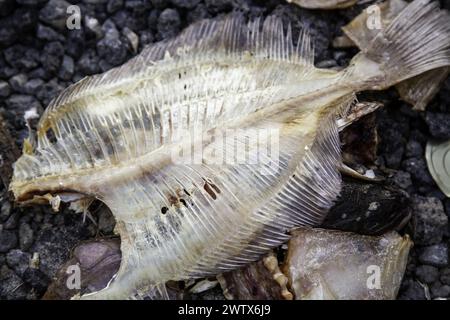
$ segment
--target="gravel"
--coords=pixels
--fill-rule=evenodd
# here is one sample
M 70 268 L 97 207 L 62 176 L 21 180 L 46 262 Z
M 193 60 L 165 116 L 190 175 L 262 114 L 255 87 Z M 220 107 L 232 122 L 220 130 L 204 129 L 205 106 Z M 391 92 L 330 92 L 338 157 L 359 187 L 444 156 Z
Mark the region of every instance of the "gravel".
M 443 243 L 438 244 L 434 245 L 423 248 L 422 252 L 419 256 L 419 261 L 424 264 L 431 265 L 437 267 L 444 267 L 448 265 L 448 248 L 447 244 Z
M 28 133 L 23 117 L 25 111 L 35 107 L 40 115 L 50 101 L 67 86 L 86 76 L 108 70 L 127 61 L 149 44 L 175 36 L 186 26 L 196 21 L 221 15 L 236 9 L 250 17 L 276 15 L 291 24 L 294 35 L 303 26 L 309 29 L 314 39 L 316 64 L 325 67 L 345 66 L 356 51 L 352 50 L 333 49 L 330 42 L 340 33 L 339 28 L 362 10 L 361 5 L 345 10 L 323 11 L 305 10 L 281 0 L 131 0 L 86 0 L 82 1 L 46 0 L 0 0 L 0 110 L 19 148 Z M 399 295 L 399 299 L 426 299 L 426 292 L 433 298 L 450 296 L 450 272 L 448 260 L 450 201 L 440 192 L 428 171 L 424 156 L 425 143 L 431 138 L 441 140 L 450 139 L 450 79 L 447 79 L 438 95 L 430 104 L 425 112 L 416 112 L 399 100 L 394 89 L 373 95 L 386 106 L 376 112 L 379 140 L 377 165 L 392 173 L 389 181 L 404 190 L 409 198 L 413 219 L 405 228 L 415 243 Z M 66 209 L 56 215 L 47 207 L 16 208 L 4 197 L 0 197 L 0 299 L 39 299 L 59 268 L 67 260 L 71 249 L 81 241 L 99 235 L 112 235 L 115 221 L 106 210 L 94 214 L 97 225 Z M 81 29 L 66 29 L 67 7 L 75 2 L 81 9 Z M 36 268 L 30 268 L 29 260 L 36 252 L 40 262 Z M 359 97 L 362 102 L 365 96 L 371 97 L 369 92 Z
M 431 197 L 427 198 L 421 196 L 417 196 L 412 199 L 414 230 L 413 238 L 415 243 L 419 245 L 429 245 L 441 242 L 448 227 L 448 218 L 444 211 L 442 203 L 439 199 Z

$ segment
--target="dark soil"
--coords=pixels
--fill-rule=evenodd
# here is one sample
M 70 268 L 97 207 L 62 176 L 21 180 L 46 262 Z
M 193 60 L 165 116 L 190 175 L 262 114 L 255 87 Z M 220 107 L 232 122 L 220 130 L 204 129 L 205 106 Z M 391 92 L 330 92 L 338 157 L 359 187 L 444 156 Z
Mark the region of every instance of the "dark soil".
M 23 117 L 25 111 L 35 108 L 40 115 L 51 99 L 64 88 L 86 76 L 108 70 L 127 61 L 148 44 L 177 35 L 185 27 L 195 21 L 225 14 L 237 9 L 249 17 L 276 15 L 291 23 L 295 32 L 301 25 L 309 28 L 315 40 L 316 65 L 323 67 L 345 66 L 355 53 L 355 49 L 334 49 L 331 44 L 334 37 L 341 34 L 340 28 L 358 14 L 366 4 L 339 11 L 315 11 L 305 10 L 280 0 L 106 0 L 65 1 L 61 0 L 0 0 L 0 112 L 19 150 L 28 132 Z M 408 192 L 413 218 L 405 230 L 410 233 L 415 243 L 398 299 L 450 298 L 450 267 L 448 262 L 450 199 L 440 192 L 427 170 L 424 154 L 425 145 L 428 139 L 450 139 L 450 78 L 424 112 L 416 112 L 399 100 L 394 90 L 368 95 L 386 104 L 376 115 L 380 143 L 376 164 L 382 168 L 392 169 L 391 182 Z M 3 186 L 0 193 L 0 299 L 40 299 L 61 265 L 69 258 L 71 249 L 82 240 L 111 234 L 114 221 L 102 212 L 94 215 L 98 226 L 65 208 L 62 212 L 55 214 L 47 207 L 15 207 Z M 76 4 L 81 8 L 82 20 L 81 29 L 70 30 L 66 28 L 67 8 L 70 4 Z M 136 53 L 133 47 L 133 33 L 140 40 Z M 30 266 L 30 259 L 39 257 L 38 267 Z M 450 2 L 442 0 L 442 5 L 449 9 Z

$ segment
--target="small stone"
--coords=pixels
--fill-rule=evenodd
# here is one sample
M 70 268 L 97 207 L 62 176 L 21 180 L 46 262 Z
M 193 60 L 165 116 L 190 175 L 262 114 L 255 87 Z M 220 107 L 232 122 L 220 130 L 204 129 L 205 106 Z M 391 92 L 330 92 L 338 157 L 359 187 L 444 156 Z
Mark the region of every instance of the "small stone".
M 23 250 L 27 250 L 30 248 L 33 243 L 34 239 L 34 233 L 32 229 L 29 225 L 29 224 L 24 223 L 20 225 L 19 230 L 19 244 L 21 249 Z
M 44 84 L 44 82 L 43 80 L 38 78 L 34 78 L 27 81 L 27 82 L 24 86 L 24 93 L 32 95 L 35 95 L 40 91 Z
M 85 50 L 85 34 L 83 30 L 84 29 L 74 29 L 69 32 L 67 38 L 67 43 L 70 43 L 70 45 L 66 46 L 66 52 L 75 59 L 79 58 Z
M 27 78 L 26 74 L 20 73 L 12 77 L 11 78 L 9 81 L 11 88 L 15 91 L 19 93 L 22 93 L 24 89 L 24 86 L 28 79 Z
M 25 299 L 28 290 L 23 286 L 23 282 L 18 275 L 16 275 L 14 271 L 10 269 L 4 264 L 0 269 L 0 299 Z
M 159 9 L 163 9 L 167 7 L 169 3 L 169 1 L 165 0 L 150 0 L 151 3 L 154 8 Z
M 37 38 L 42 40 L 49 41 L 64 41 L 64 37 L 53 29 L 42 24 L 38 24 L 37 30 L 36 33 Z
M 440 279 L 441 283 L 448 285 L 450 285 L 450 267 L 446 267 L 446 268 L 441 269 L 440 275 Z
M 17 0 L 15 1 L 19 4 L 30 6 L 38 6 L 38 5 L 46 3 L 49 0 Z
M 43 294 L 47 288 L 50 282 L 50 279 L 42 272 L 38 269 L 32 268 L 27 268 L 24 273 L 22 279 L 27 283 L 33 287 L 39 294 Z
M 13 94 L 5 101 L 6 105 L 9 110 L 20 110 L 24 111 L 33 108 L 41 109 L 41 105 L 38 100 L 34 97 L 30 95 L 18 94 Z
M 11 203 L 8 201 L 4 201 L 1 206 L 0 213 L 0 222 L 5 222 L 9 217 L 11 213 Z
M 422 145 L 421 146 L 420 142 L 413 140 L 409 140 L 406 146 L 406 154 L 405 152 L 406 157 L 419 157 L 423 155 L 424 153 L 424 151 Z
M 403 163 L 403 167 L 405 171 L 409 172 L 414 180 L 419 183 L 422 184 L 434 185 L 434 181 L 429 172 L 425 161 L 423 157 L 416 157 L 414 158 L 410 158 L 404 161 Z
M 113 232 L 115 225 L 115 221 L 114 217 L 111 212 L 111 211 L 105 208 L 103 208 L 99 211 L 98 226 L 99 230 L 103 233 L 106 234 L 110 234 Z
M 438 198 L 429 198 L 417 196 L 412 199 L 413 220 L 414 230 L 413 239 L 416 245 L 432 245 L 441 242 L 443 236 L 447 228 L 448 223 L 448 219 L 444 211 L 442 203 Z
M 9 96 L 11 91 L 8 82 L 1 80 L 0 81 L 0 98 L 5 98 Z
M 153 43 L 154 39 L 154 36 L 152 32 L 148 30 L 147 30 L 140 32 L 139 40 L 141 49 L 145 47 L 147 45 Z
M 63 59 L 60 70 L 58 75 L 60 79 L 67 81 L 69 81 L 72 77 L 74 73 L 74 63 L 73 58 L 67 55 L 66 54 L 63 58 Z
M 37 97 L 41 100 L 44 105 L 48 105 L 51 100 L 52 99 L 58 95 L 64 88 L 65 87 L 60 84 L 59 84 L 56 78 L 54 78 L 48 82 L 43 85 L 41 90 L 37 93 Z
M 448 265 L 448 246 L 444 243 L 434 245 L 430 246 L 424 248 L 419 256 L 419 260 L 421 263 L 431 265 L 437 267 L 444 267 Z
M 178 12 L 174 9 L 169 8 L 162 11 L 158 19 L 157 29 L 158 31 L 158 36 L 159 40 L 170 38 L 176 36 L 180 29 L 181 23 L 180 17 Z
M 52 77 L 44 68 L 40 67 L 33 70 L 28 73 L 28 78 L 33 79 L 37 78 L 43 80 L 47 81 L 51 79 Z
M 123 0 L 109 0 L 106 8 L 108 13 L 114 13 L 119 10 L 123 7 Z
M 174 5 L 181 8 L 192 9 L 198 5 L 200 1 L 201 0 L 170 0 L 172 3 Z
M 399 187 L 403 189 L 408 189 L 411 185 L 412 187 L 412 182 L 410 173 L 403 171 L 397 171 L 393 177 L 392 179 L 394 183 L 398 185 Z
M 37 50 L 28 48 L 22 45 L 18 44 L 10 47 L 4 50 L 4 55 L 6 62 L 15 68 L 23 70 L 30 70 L 38 66 L 38 60 L 39 54 Z
M 81 57 L 78 62 L 78 68 L 79 66 L 81 72 L 87 75 L 91 75 L 99 72 L 99 58 L 96 54 L 95 50 L 89 49 L 85 51 Z
M 94 34 L 97 39 L 99 39 L 103 37 L 103 31 L 101 26 L 99 22 L 96 18 L 88 16 L 85 16 L 85 20 L 84 22 L 87 30 Z
M 31 256 L 30 254 L 18 249 L 13 249 L 8 252 L 6 256 L 6 261 L 9 267 L 13 269 L 19 276 L 22 276 L 25 271 L 29 266 Z
M 437 268 L 432 266 L 426 265 L 421 265 L 416 268 L 415 272 L 417 279 L 423 283 L 430 284 L 434 283 L 438 279 L 439 275 L 439 272 Z
M 425 120 L 428 126 L 430 133 L 434 138 L 448 140 L 446 139 L 450 139 L 450 125 L 449 127 L 450 119 L 450 114 L 446 113 L 435 112 L 427 111 L 426 113 Z
M 139 45 L 139 38 L 132 30 L 127 27 L 125 27 L 122 31 L 124 35 L 127 39 L 134 53 L 136 53 Z
M 398 299 L 403 300 L 426 300 L 425 290 L 423 286 L 417 281 L 415 281 L 409 280 L 405 285 L 405 287 L 399 295 Z
M 210 17 L 210 15 L 206 7 L 203 3 L 199 3 L 195 8 L 187 13 L 186 19 L 188 24 L 193 23 L 193 22 L 208 18 Z
M 20 213 L 18 212 L 13 212 L 10 216 L 6 221 L 3 226 L 4 229 L 12 230 L 17 228 L 19 220 L 20 220 Z
M 209 11 L 215 13 L 226 11 L 228 11 L 232 9 L 232 0 L 205 0 L 205 4 Z
M 138 14 L 142 13 L 146 11 L 151 7 L 149 2 L 146 0 L 128 0 L 124 2 L 125 8 L 132 11 L 133 14 Z
M 100 57 L 107 61 L 107 62 L 113 66 L 121 65 L 126 60 L 128 48 L 127 44 L 121 40 L 120 35 L 115 26 L 113 22 L 108 20 L 103 26 L 103 30 L 105 31 L 105 37 L 97 43 L 97 51 Z
M 439 282 L 438 281 L 434 283 L 430 288 L 431 297 L 434 299 L 437 298 L 446 298 L 450 296 L 450 286 L 448 285 L 443 285 Z
M 16 234 L 12 231 L 3 229 L 0 226 L 0 253 L 5 253 L 14 248 L 17 247 L 17 243 L 18 243 Z
M 64 46 L 59 42 L 50 42 L 44 46 L 43 54 L 42 55 L 41 62 L 44 68 L 51 74 L 56 74 L 60 67 L 64 54 Z
M 66 29 L 66 21 L 68 17 L 67 9 L 71 4 L 63 0 L 51 0 L 39 11 L 39 19 L 43 22 L 54 27 L 55 28 L 62 31 Z

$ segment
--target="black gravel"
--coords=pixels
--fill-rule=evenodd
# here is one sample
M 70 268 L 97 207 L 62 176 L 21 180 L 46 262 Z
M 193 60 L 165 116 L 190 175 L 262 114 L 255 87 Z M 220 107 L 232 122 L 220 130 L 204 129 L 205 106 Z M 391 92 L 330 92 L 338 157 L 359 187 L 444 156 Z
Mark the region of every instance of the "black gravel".
M 294 34 L 302 26 L 309 28 L 315 40 L 316 64 L 323 67 L 345 66 L 355 53 L 355 49 L 337 50 L 332 48 L 331 43 L 334 37 L 341 34 L 340 27 L 361 11 L 361 5 L 345 10 L 328 12 L 304 10 L 282 0 L 109 0 L 103 1 L 25 0 L 0 0 L 0 112 L 5 119 L 19 148 L 27 134 L 23 114 L 34 107 L 40 115 L 52 98 L 68 85 L 86 76 L 105 71 L 126 61 L 136 54 L 131 41 L 130 31 L 139 38 L 138 52 L 147 44 L 175 36 L 185 27 L 195 21 L 225 14 L 236 9 L 250 17 L 265 16 L 273 14 L 292 24 Z M 383 101 L 386 107 L 376 113 L 380 143 L 377 162 L 380 168 L 391 170 L 391 182 L 406 191 L 410 198 L 413 218 L 406 229 L 415 243 L 399 295 L 400 299 L 450 298 L 450 268 L 448 258 L 450 201 L 438 189 L 427 169 L 423 151 L 428 139 L 450 139 L 450 79 L 447 79 L 442 89 L 425 112 L 416 112 L 399 100 L 394 90 L 373 94 L 374 98 Z M 5 190 L 0 190 L 0 299 L 40 299 L 58 269 L 67 259 L 72 248 L 82 240 L 111 233 L 115 222 L 102 211 L 93 218 L 98 219 L 98 226 L 65 208 L 57 215 L 46 207 L 34 207 L 20 208 L 10 204 Z M 81 10 L 81 29 L 69 30 L 66 25 L 67 7 L 75 3 Z M 448 2 L 443 6 L 450 7 Z

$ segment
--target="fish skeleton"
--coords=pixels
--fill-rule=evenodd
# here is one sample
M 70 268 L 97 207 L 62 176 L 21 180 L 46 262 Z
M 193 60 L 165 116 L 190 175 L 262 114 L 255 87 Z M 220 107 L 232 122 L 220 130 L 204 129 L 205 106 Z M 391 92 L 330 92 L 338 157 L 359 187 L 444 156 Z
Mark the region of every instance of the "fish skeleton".
M 98 199 L 110 208 L 116 220 L 116 231 L 121 237 L 122 262 L 118 272 L 105 289 L 81 297 L 88 299 L 115 299 L 165 296 L 164 283 L 168 281 L 210 276 L 234 269 L 256 260 L 289 238 L 289 230 L 297 226 L 314 226 L 320 224 L 339 193 L 341 180 L 338 170 L 341 164 L 340 149 L 336 119 L 353 101 L 356 92 L 371 89 L 380 90 L 429 70 L 450 65 L 450 34 L 449 13 L 440 10 L 435 2 L 416 0 L 398 15 L 390 25 L 377 35 L 366 49 L 356 55 L 345 70 L 339 71 L 314 68 L 313 49 L 307 32 L 302 30 L 295 45 L 290 27 L 285 28 L 279 18 L 271 17 L 247 22 L 237 13 L 221 19 L 201 21 L 187 28 L 177 38 L 152 45 L 121 67 L 82 80 L 63 91 L 46 109 L 38 124 L 36 138 L 25 142 L 23 155 L 16 161 L 10 189 L 19 203 L 50 203 L 57 210 L 61 201 Z M 276 158 L 260 149 L 251 132 L 266 133 L 262 140 L 274 141 Z M 236 153 L 222 163 L 217 155 L 241 146 L 251 161 L 238 162 Z M 224 135 L 232 140 L 221 141 Z

